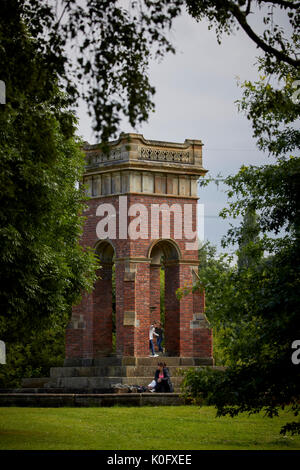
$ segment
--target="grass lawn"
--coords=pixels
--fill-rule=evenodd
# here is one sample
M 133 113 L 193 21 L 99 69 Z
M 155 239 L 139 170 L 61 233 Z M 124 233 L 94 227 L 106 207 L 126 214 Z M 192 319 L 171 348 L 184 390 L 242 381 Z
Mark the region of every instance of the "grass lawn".
M 263 416 L 263 414 L 248 416 L 244 414 L 234 418 L 226 417 L 216 418 L 214 407 L 180 406 L 156 407 L 68 408 L 40 408 L 0 407 L 0 449 L 37 450 L 190 450 L 194 449 L 205 450 L 255 449 L 260 450 L 300 450 L 300 436 L 286 437 L 280 436 L 279 431 L 282 425 L 295 418 L 287 411 L 283 411 L 279 417 L 271 419 Z

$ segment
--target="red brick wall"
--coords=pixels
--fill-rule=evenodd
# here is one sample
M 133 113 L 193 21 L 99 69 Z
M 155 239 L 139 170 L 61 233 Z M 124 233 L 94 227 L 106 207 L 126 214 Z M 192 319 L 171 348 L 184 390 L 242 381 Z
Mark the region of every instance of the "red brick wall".
M 135 343 L 134 356 L 145 356 L 149 355 L 149 330 L 150 324 L 153 318 L 150 312 L 150 265 L 147 263 L 138 263 L 136 264 L 135 299 L 135 306 L 137 325 L 135 329 Z
M 115 250 L 116 264 L 116 328 L 117 332 L 116 351 L 117 355 L 134 356 L 145 356 L 149 354 L 149 328 L 151 320 L 160 320 L 160 290 L 159 267 L 151 265 L 148 259 L 150 246 L 158 240 L 151 240 L 151 217 L 148 216 L 148 238 L 135 240 L 117 238 L 111 242 Z M 182 238 L 175 241 L 180 251 L 181 258 L 178 263 L 167 263 L 165 271 L 165 337 L 166 349 L 169 354 L 186 357 L 212 357 L 211 329 L 205 328 L 192 328 L 191 323 L 194 319 L 194 313 L 204 312 L 204 295 L 191 293 L 179 300 L 175 294 L 177 288 L 192 284 L 192 273 L 191 268 L 198 256 L 197 250 L 186 250 L 187 239 L 183 233 Z M 74 308 L 72 320 L 67 330 L 66 339 L 66 358 L 95 358 L 111 353 L 112 321 L 111 284 L 111 266 L 106 265 L 100 270 L 102 279 L 97 281 L 93 293 L 84 295 L 82 303 Z M 109 197 L 91 199 L 88 203 L 88 208 L 85 213 L 86 219 L 82 241 L 83 246 L 95 247 L 98 241 L 96 227 L 101 218 L 95 215 L 99 203 L 113 203 L 118 215 L 119 203 L 118 195 Z M 128 207 L 135 203 L 142 203 L 150 210 L 151 204 L 179 204 L 183 214 L 184 204 L 192 204 L 193 212 L 190 228 L 196 231 L 196 199 L 177 198 L 173 197 L 131 194 L 127 197 Z M 124 325 L 124 312 L 135 312 L 135 325 Z M 174 227 L 172 213 L 170 238 L 174 239 Z M 130 268 L 122 258 L 131 258 Z M 119 235 L 119 223 L 117 215 L 117 236 Z M 162 217 L 160 213 L 159 225 L 161 230 Z M 128 223 L 136 217 L 128 217 Z M 141 258 L 141 262 L 135 262 L 135 258 Z

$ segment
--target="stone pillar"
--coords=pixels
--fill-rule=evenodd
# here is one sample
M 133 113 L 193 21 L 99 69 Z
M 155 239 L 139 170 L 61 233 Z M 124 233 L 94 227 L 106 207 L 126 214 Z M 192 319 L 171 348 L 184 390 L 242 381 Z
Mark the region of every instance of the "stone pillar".
M 205 315 L 205 292 L 200 292 L 202 291 L 198 290 L 193 293 L 193 319 L 191 325 L 193 329 L 193 346 L 194 356 L 204 358 L 211 359 L 213 355 L 213 350 L 212 331 L 210 327 L 209 323 Z
M 81 309 L 81 305 L 77 305 L 79 306 L 74 307 L 72 313 L 72 317 L 67 327 L 66 332 L 66 359 L 79 358 L 83 358 L 83 329 L 82 325 L 84 324 L 83 322 L 82 313 L 80 316 Z
M 193 330 L 191 326 L 191 323 L 193 319 L 193 293 L 188 294 L 183 296 L 180 301 L 180 356 L 187 357 L 194 357 L 193 339 Z M 191 287 L 192 283 L 192 275 L 190 266 L 184 263 L 179 265 L 179 269 L 180 273 L 179 277 L 180 279 L 180 287 L 183 288 L 186 286 Z
M 151 295 L 151 268 L 150 263 L 141 261 L 141 262 L 136 263 L 136 274 L 135 293 L 136 297 L 135 301 L 136 311 L 135 329 L 134 348 L 135 356 L 140 357 L 149 355 L 149 327 L 152 320 L 152 314 L 150 309 Z
M 116 346 L 116 352 L 118 356 L 134 356 L 135 342 L 135 322 L 136 318 L 135 293 L 135 266 L 126 260 L 116 260 L 116 335 L 117 339 Z
M 65 364 L 68 360 L 79 359 L 85 359 L 93 357 L 93 293 L 84 293 L 81 301 L 79 305 L 73 307 L 71 319 L 67 327 L 66 334 L 66 357 Z
M 205 306 L 205 299 L 204 292 L 198 290 L 181 297 L 179 311 L 180 309 L 180 347 L 179 345 L 180 356 L 185 357 L 197 357 L 212 363 L 212 331 L 206 317 L 204 312 Z M 180 266 L 180 288 L 186 286 L 190 288 L 195 284 L 195 279 L 194 272 L 198 268 L 183 262 Z

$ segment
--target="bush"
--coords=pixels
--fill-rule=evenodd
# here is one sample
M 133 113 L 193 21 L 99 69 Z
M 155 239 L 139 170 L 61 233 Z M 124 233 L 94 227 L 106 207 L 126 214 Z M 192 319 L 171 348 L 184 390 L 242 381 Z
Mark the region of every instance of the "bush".
M 216 388 L 221 384 L 224 379 L 224 369 L 215 369 L 208 367 L 200 367 L 198 368 L 189 369 L 183 373 L 184 377 L 181 387 L 183 395 L 186 400 L 191 401 L 196 404 L 203 405 L 215 405 L 214 395 Z
M 65 351 L 65 323 L 59 325 L 55 325 L 50 329 L 32 334 L 30 338 L 23 342 L 15 343 L 6 343 L 6 364 L 0 366 L 0 388 L 13 388 L 21 386 L 22 378 L 39 377 L 45 377 L 49 376 L 50 367 L 63 366 Z

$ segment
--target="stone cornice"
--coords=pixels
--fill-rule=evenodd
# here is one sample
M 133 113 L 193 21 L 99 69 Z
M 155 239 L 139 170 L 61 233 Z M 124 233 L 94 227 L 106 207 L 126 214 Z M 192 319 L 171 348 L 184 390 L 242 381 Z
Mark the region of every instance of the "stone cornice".
M 202 149 L 203 143 L 199 140 L 186 139 L 184 143 L 167 142 L 152 140 L 146 140 L 143 135 L 130 133 L 131 134 L 121 134 L 118 139 L 107 143 L 105 152 L 102 144 L 89 145 L 88 143 L 84 143 L 83 150 L 86 155 L 86 173 L 94 172 L 98 170 L 103 171 L 114 168 L 122 169 L 126 168 L 145 169 L 156 171 L 166 171 L 187 172 L 202 176 L 206 171 L 202 165 Z
M 153 258 L 141 257 L 132 257 L 128 256 L 130 257 L 125 257 L 115 258 L 114 262 L 118 262 L 143 263 L 150 263 L 151 265 L 151 259 Z M 175 260 L 169 260 L 162 264 L 169 265 L 183 265 L 198 266 L 199 264 L 199 260 L 197 259 L 191 259 L 183 258 L 185 259 Z M 160 264 L 154 263 L 153 266 L 158 267 L 159 265 Z
M 148 171 L 154 173 L 172 173 L 180 175 L 184 175 L 188 174 L 198 176 L 203 176 L 209 171 L 200 166 L 196 168 L 193 166 L 187 167 L 180 164 L 174 163 L 164 162 L 162 167 L 162 162 L 150 161 L 152 162 L 143 162 L 139 160 L 133 160 L 131 161 L 121 162 L 121 161 L 112 163 L 110 162 L 106 162 L 100 165 L 92 165 L 86 166 L 85 172 L 85 176 L 101 173 L 101 174 L 121 171 L 132 170 Z
M 184 199 L 193 200 L 197 200 L 200 198 L 197 196 L 190 196 L 178 195 L 159 193 L 134 192 L 128 191 L 126 192 L 122 192 L 109 194 L 105 195 L 89 196 L 89 200 L 101 199 L 105 198 L 109 198 L 121 196 L 132 196 L 136 195 L 141 196 L 150 196 L 151 198 L 156 197 L 163 198 L 165 199 L 170 197 L 171 198 Z
M 143 135 L 134 133 L 121 133 L 118 139 L 108 142 L 107 145 L 112 148 L 117 146 L 122 142 L 126 142 L 129 146 L 134 140 L 138 140 L 146 146 L 155 146 L 168 148 L 187 149 L 192 145 L 203 146 L 202 140 L 185 139 L 185 143 L 180 143 L 174 142 L 145 139 Z M 102 144 L 97 144 L 91 145 L 86 141 L 83 146 L 83 151 L 97 150 L 101 150 Z
M 118 262 L 122 262 L 139 263 L 149 263 L 151 262 L 151 258 L 143 257 L 122 257 L 118 258 L 114 258 L 116 259 L 114 260 L 116 263 Z

